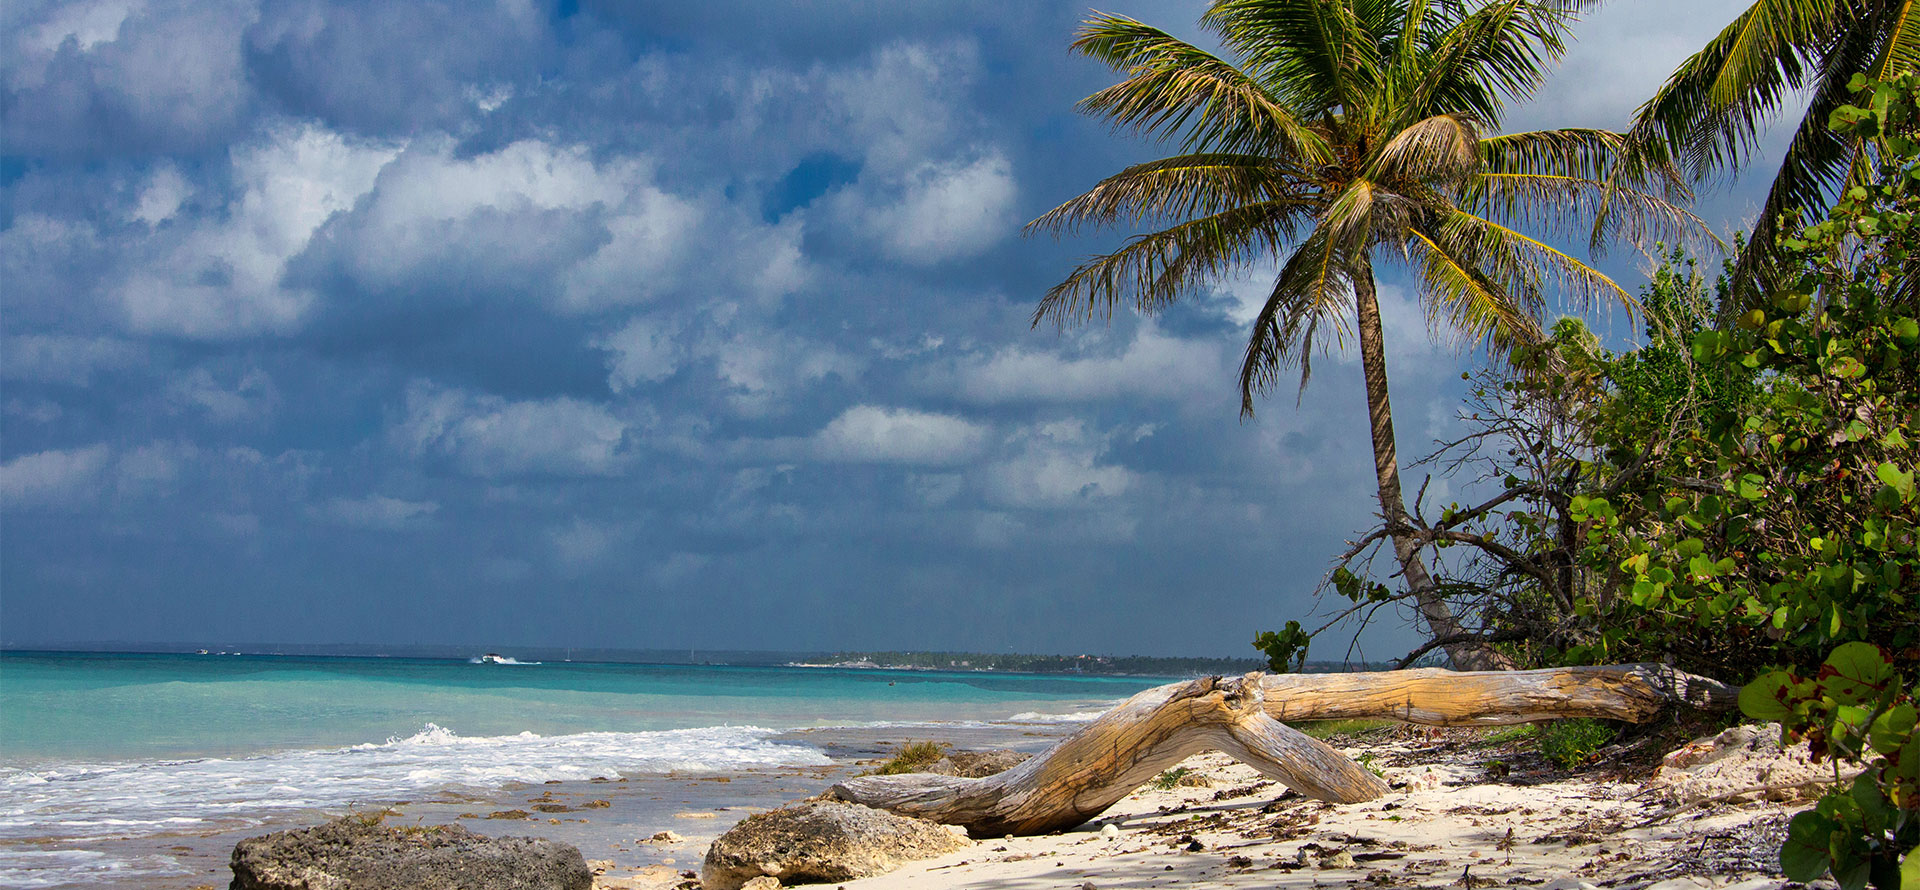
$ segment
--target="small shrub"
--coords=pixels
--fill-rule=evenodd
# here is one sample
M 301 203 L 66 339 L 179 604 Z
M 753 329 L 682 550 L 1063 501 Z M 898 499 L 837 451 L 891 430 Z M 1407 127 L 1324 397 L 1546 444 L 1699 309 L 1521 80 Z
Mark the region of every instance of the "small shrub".
M 1502 727 L 1490 731 L 1483 737 L 1483 741 L 1490 744 L 1505 744 L 1522 739 L 1534 737 L 1538 732 L 1538 727 L 1534 724 L 1529 723 Z
M 1364 733 L 1381 728 L 1394 725 L 1395 721 L 1379 719 L 1338 719 L 1336 720 L 1308 721 L 1289 725 L 1312 738 L 1324 741 L 1334 736 Z
M 1539 730 L 1536 743 L 1538 752 L 1551 763 L 1563 769 L 1570 769 L 1587 763 L 1594 753 L 1613 739 L 1615 731 L 1610 727 L 1590 718 L 1558 720 Z
M 890 775 L 920 772 L 946 756 L 946 746 L 930 741 L 910 742 L 895 753 L 891 759 L 872 772 L 876 775 Z
M 1168 791 L 1177 787 L 1181 779 L 1191 772 L 1188 767 L 1178 767 L 1166 771 L 1147 783 L 1148 788 L 1159 791 Z

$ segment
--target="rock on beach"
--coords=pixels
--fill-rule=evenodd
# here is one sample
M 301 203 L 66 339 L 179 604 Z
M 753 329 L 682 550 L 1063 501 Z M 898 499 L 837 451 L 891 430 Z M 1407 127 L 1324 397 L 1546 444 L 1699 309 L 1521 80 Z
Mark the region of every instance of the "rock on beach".
M 738 890 L 757 877 L 769 876 L 786 885 L 846 881 L 890 872 L 908 861 L 929 858 L 959 849 L 971 843 L 956 828 L 839 801 L 813 801 L 748 817 L 717 839 L 706 854 L 701 878 L 704 890 Z
M 571 845 L 543 839 L 520 837 L 491 838 L 457 825 L 395 828 L 373 820 L 350 816 L 320 826 L 277 832 L 240 841 L 232 852 L 231 867 L 235 877 L 229 890 L 591 890 L 594 878 L 580 851 Z

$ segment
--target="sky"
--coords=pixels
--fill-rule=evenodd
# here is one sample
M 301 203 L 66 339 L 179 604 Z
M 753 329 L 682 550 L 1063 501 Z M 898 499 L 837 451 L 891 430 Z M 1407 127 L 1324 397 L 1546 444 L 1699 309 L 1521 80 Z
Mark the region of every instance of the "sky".
M 1162 316 L 1060 330 L 1029 327 L 1035 301 L 1085 256 L 1115 247 L 1118 235 L 1022 238 L 1021 224 L 1156 149 L 1073 111 L 1114 75 L 1066 47 L 1086 8 L 1073 2 L 311 2 L 307 0 L 11 0 L 0 14 L 0 643 L 244 641 L 766 649 L 936 649 L 1250 656 L 1253 633 L 1327 610 L 1311 596 L 1334 554 L 1375 520 L 1366 419 L 1356 356 L 1324 357 L 1297 405 L 1289 384 L 1243 423 L 1233 373 L 1268 266 L 1191 297 Z M 1739 2 L 1615 0 L 1593 16 L 1538 102 L 1512 110 L 1506 127 L 1619 126 L 1674 65 L 1733 17 Z M 1429 334 L 1402 281 L 1388 274 L 1382 287 L 1401 454 L 1422 454 L 1454 424 L 1461 374 L 1485 358 Z M 1199 3 L 1119 0 L 1110 8 L 1196 38 Z M 1722 226 L 1753 212 L 1759 185 L 1743 182 L 1715 192 L 1701 212 Z M 1363 638 L 1365 657 L 1395 657 L 1416 641 L 1405 621 L 1389 620 Z M 1617 253 L 1607 269 L 1635 290 L 1645 273 Z M 1430 502 L 1468 482 L 1435 479 Z M 1593 324 L 1624 337 L 1618 313 Z

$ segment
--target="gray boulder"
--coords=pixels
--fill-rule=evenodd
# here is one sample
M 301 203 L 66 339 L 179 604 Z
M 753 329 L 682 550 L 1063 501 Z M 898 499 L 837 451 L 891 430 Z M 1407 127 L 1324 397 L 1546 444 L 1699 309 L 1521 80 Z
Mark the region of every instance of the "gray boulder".
M 490 838 L 457 825 L 394 828 L 366 818 L 351 816 L 315 827 L 278 832 L 241 841 L 233 851 L 230 865 L 235 876 L 228 890 L 592 890 L 592 873 L 577 847 L 553 841 L 522 837 Z
M 887 873 L 909 861 L 935 857 L 971 844 L 961 829 L 840 801 L 811 801 L 748 817 L 717 839 L 708 850 L 702 871 L 702 890 L 737 890 L 754 878 L 765 875 L 775 878 L 783 885 L 838 882 Z

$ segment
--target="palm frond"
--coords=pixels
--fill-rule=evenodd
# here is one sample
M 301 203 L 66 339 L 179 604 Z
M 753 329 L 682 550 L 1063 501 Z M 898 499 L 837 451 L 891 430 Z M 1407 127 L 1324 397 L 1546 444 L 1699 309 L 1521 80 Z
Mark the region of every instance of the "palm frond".
M 1633 313 L 1639 304 L 1608 276 L 1547 243 L 1486 218 L 1459 209 L 1414 227 L 1420 241 L 1426 242 L 1463 268 L 1472 270 L 1494 286 L 1477 290 L 1443 289 L 1429 296 L 1438 297 L 1435 316 L 1446 319 L 1469 340 L 1485 340 L 1499 349 L 1538 338 L 1538 323 L 1549 287 L 1580 308 L 1616 303 Z M 1498 303 L 1481 303 L 1476 301 L 1498 297 Z
M 1300 385 L 1303 390 L 1311 374 L 1311 356 L 1324 324 L 1332 330 L 1336 343 L 1343 342 L 1351 298 L 1352 268 L 1357 255 L 1343 248 L 1339 240 L 1318 228 L 1287 258 L 1268 297 L 1255 318 L 1239 376 L 1243 419 L 1253 416 L 1256 397 L 1272 388 L 1285 368 L 1296 365 L 1301 369 Z
M 1381 62 L 1379 35 L 1371 33 L 1352 3 L 1341 0 L 1300 0 L 1278 3 L 1267 0 L 1216 0 L 1202 16 L 1200 24 L 1213 32 L 1277 98 L 1308 117 L 1364 105 L 1364 91 L 1377 80 Z
M 1398 179 L 1459 181 L 1481 167 L 1477 121 L 1463 112 L 1430 116 L 1396 133 L 1376 154 L 1366 175 L 1386 182 Z
M 1305 206 L 1306 199 L 1301 196 L 1301 172 L 1262 155 L 1215 153 L 1178 155 L 1132 166 L 1100 182 L 1087 192 L 1058 206 L 1028 224 L 1028 231 L 1074 232 L 1083 226 L 1137 225 L 1151 221 L 1186 219 L 1215 214 L 1241 205 L 1295 201 Z
M 1657 143 L 1664 154 L 1675 159 L 1696 178 L 1702 178 L 1737 165 L 1756 147 L 1761 127 L 1778 111 L 1787 93 L 1805 86 L 1807 68 L 1840 14 L 1845 0 L 1759 0 L 1699 51 L 1684 61 L 1656 94 L 1638 110 L 1630 131 L 1636 143 Z
M 1876 79 L 1887 79 L 1903 71 L 1920 70 L 1920 0 L 1899 0 L 1890 11 L 1891 21 L 1890 33 L 1879 64 L 1867 74 Z
M 1738 306 L 1750 302 L 1761 289 L 1775 283 L 1782 216 L 1797 211 L 1815 212 L 1827 206 L 1832 195 L 1842 187 L 1865 147 L 1857 140 L 1833 132 L 1827 124 L 1834 110 L 1852 99 L 1847 85 L 1855 74 L 1873 63 L 1881 41 L 1872 28 L 1849 29 L 1823 56 L 1812 99 L 1784 155 L 1748 239 L 1733 270 Z
M 1539 232 L 1560 241 L 1587 236 L 1591 253 L 1603 256 L 1609 243 L 1620 241 L 1643 247 L 1658 243 L 1718 246 L 1719 240 L 1706 223 L 1684 207 L 1659 196 L 1598 179 L 1540 174 L 1490 173 L 1475 177 L 1459 191 L 1459 206 L 1470 212 L 1511 227 Z
M 1086 261 L 1042 298 L 1031 320 L 1036 327 L 1047 320 L 1059 325 L 1110 317 L 1116 305 L 1129 298 L 1136 311 L 1152 316 L 1176 299 L 1185 289 L 1213 281 L 1235 266 L 1263 255 L 1278 254 L 1292 237 L 1299 209 L 1293 201 L 1249 204 L 1134 238 L 1119 250 Z
M 1090 19 L 1080 31 L 1072 47 L 1127 74 L 1126 79 L 1081 101 L 1081 111 L 1109 119 L 1115 127 L 1158 139 L 1179 138 L 1186 152 L 1278 151 L 1309 161 L 1324 162 L 1330 155 L 1324 138 L 1233 64 L 1162 31 L 1123 16 L 1103 15 Z

